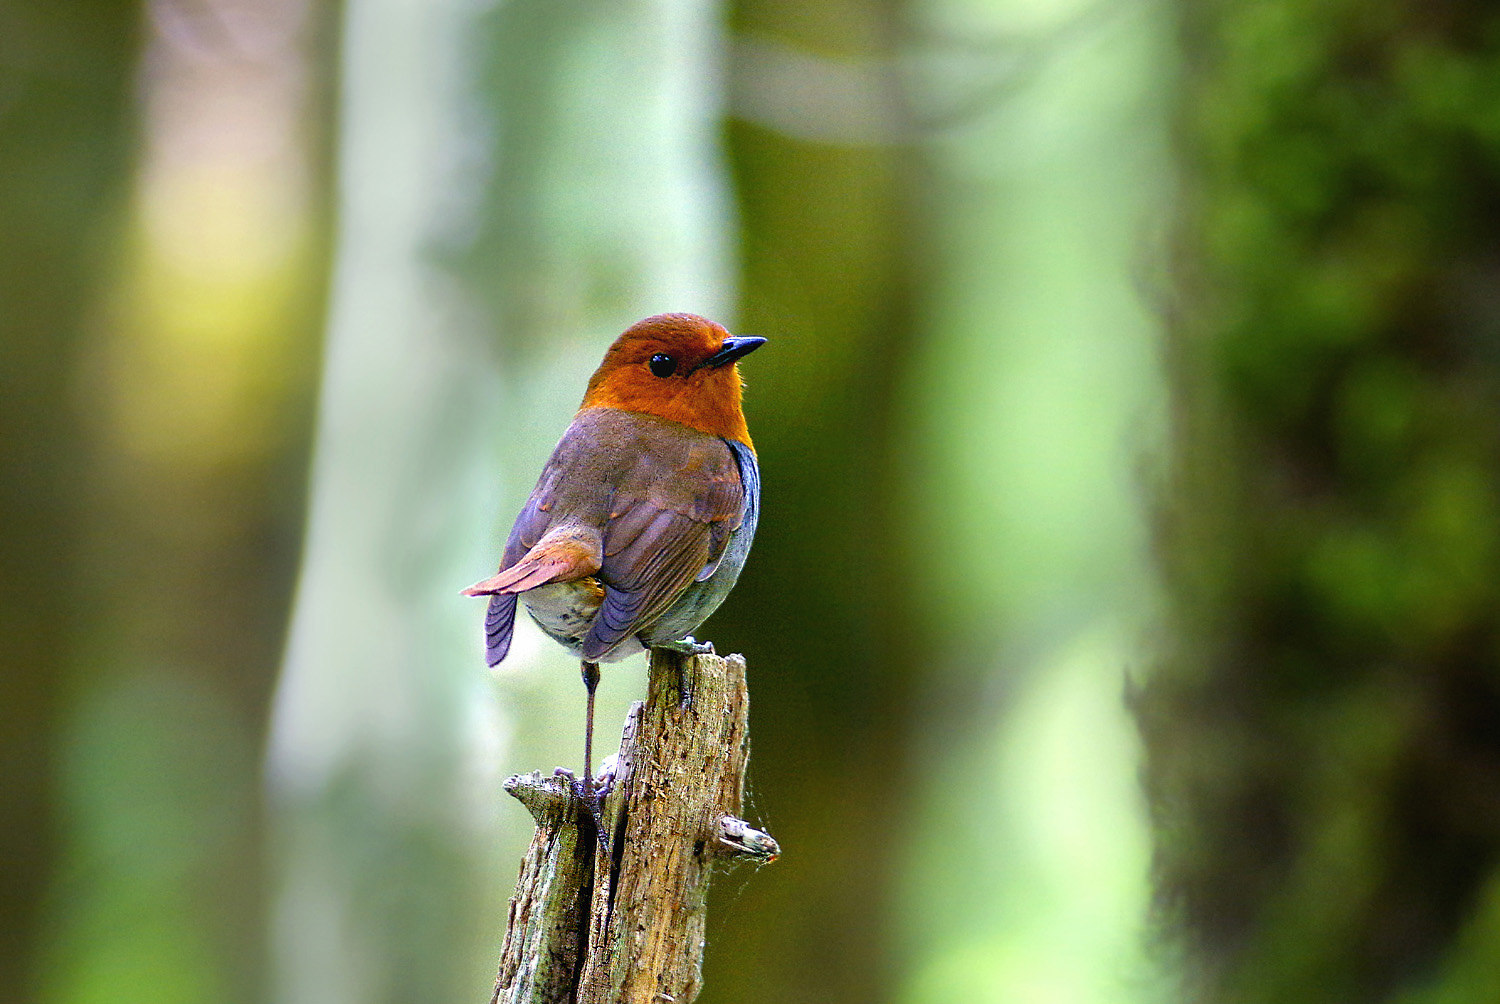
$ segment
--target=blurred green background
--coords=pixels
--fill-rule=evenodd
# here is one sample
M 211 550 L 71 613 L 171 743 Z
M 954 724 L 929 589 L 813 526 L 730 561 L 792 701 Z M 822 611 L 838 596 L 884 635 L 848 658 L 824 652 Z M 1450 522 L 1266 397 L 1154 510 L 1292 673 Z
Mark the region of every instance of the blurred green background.
M 715 884 L 702 1001 L 1086 1004 L 1500 1000 L 1500 14 L 1481 2 L 1306 0 L 738 0 L 7 0 L 0 8 L 0 906 L 0 999 L 25 1004 L 408 1004 L 485 999 L 530 818 L 499 790 L 508 773 L 578 762 L 583 700 L 575 662 L 527 627 L 498 671 L 483 668 L 480 605 L 456 591 L 492 570 L 506 531 L 608 342 L 642 315 L 693 310 L 771 342 L 743 365 L 766 513 L 741 585 L 701 633 L 750 663 L 753 743 L 748 810 L 784 847 L 774 867 L 723 873 Z M 642 660 L 606 667 L 598 723 L 608 736 L 645 687 Z

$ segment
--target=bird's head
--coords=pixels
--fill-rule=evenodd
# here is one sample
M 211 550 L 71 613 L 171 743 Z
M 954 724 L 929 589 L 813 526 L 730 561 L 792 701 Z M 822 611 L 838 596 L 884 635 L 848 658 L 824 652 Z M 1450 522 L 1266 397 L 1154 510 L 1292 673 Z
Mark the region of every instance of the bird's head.
M 734 439 L 751 445 L 741 406 L 741 382 L 735 361 L 766 342 L 762 337 L 732 337 L 722 326 L 694 314 L 676 313 L 648 317 L 626 330 L 611 346 L 588 384 L 582 407 L 609 407 L 668 419 L 712 435 Z

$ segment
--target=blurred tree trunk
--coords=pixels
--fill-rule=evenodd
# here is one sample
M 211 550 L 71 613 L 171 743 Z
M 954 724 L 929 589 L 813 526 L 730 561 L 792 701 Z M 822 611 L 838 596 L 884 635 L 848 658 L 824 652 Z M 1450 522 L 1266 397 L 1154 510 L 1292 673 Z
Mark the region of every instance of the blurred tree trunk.
M 71 1002 L 250 1001 L 262 996 L 265 967 L 265 892 L 259 758 L 298 544 L 325 259 L 320 116 L 327 102 L 316 70 L 321 8 L 308 0 L 237 7 L 229 30 L 224 3 L 164 0 L 149 11 L 98 12 L 45 41 L 7 33 L 5 45 L 42 52 L 71 38 L 135 39 L 138 17 L 147 30 L 128 54 L 139 139 L 127 163 L 99 136 L 84 140 L 78 157 L 129 185 L 130 199 L 104 213 L 76 176 L 60 175 L 91 227 L 67 238 L 109 266 L 107 289 L 98 298 L 70 297 L 90 311 L 85 338 L 60 347 L 70 394 L 52 412 L 77 415 L 86 441 L 79 455 L 60 454 L 72 478 L 63 515 L 78 552 L 67 566 L 72 617 L 56 727 L 56 800 L 64 822 L 62 854 L 52 873 L 39 969 L 46 999 Z M 96 55 L 51 68 L 48 80 L 88 80 Z
M 705 630 L 721 649 L 751 655 L 755 742 L 751 788 L 765 793 L 764 811 L 783 846 L 796 849 L 737 896 L 733 910 L 712 910 L 703 1001 L 736 1000 L 748 986 L 764 1001 L 872 1002 L 889 999 L 899 967 L 888 926 L 893 852 L 898 849 L 912 682 L 920 667 L 904 647 L 912 639 L 896 503 L 900 490 L 894 459 L 895 394 L 914 333 L 912 287 L 918 237 L 912 232 L 913 152 L 895 71 L 901 4 L 850 0 L 810 7 L 746 0 L 730 7 L 735 54 L 729 148 L 742 223 L 741 330 L 773 338 L 757 364 L 775 368 L 769 376 L 748 367 L 747 411 L 764 463 L 765 511 L 753 556 L 735 594 Z M 777 384 L 774 398 L 757 388 Z
M 0 10 L 0 179 L 0 431 L 0 520 L 7 541 L 0 553 L 0 697 L 6 720 L 0 735 L 0 859 L 0 984 L 14 1002 L 33 1000 L 32 959 L 38 910 L 57 851 L 53 730 L 64 692 L 73 634 L 87 613 L 75 571 L 79 476 L 85 453 L 72 391 L 75 355 L 118 241 L 133 122 L 129 98 L 139 35 L 140 5 L 132 0 L 88 0 L 60 5 L 50 0 L 16 0 Z
M 1500 20 L 1488 3 L 1219 2 L 1180 4 L 1187 67 L 1180 119 L 1185 179 L 1176 313 L 1171 340 L 1178 455 L 1160 537 L 1172 595 L 1173 642 L 1140 700 L 1159 844 L 1159 896 L 1186 940 L 1196 996 L 1212 1001 L 1493 1001 L 1500 998 L 1500 484 Z

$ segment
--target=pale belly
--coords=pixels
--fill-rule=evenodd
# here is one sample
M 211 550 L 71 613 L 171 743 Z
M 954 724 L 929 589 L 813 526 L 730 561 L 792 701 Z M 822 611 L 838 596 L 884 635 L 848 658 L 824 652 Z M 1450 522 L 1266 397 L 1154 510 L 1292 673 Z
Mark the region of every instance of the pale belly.
M 527 591 L 521 596 L 529 614 L 545 633 L 577 656 L 581 655 L 582 644 L 603 601 L 605 589 L 596 579 L 590 577 L 581 580 L 544 585 Z M 601 661 L 613 662 L 644 651 L 644 646 L 633 636 L 624 640 L 603 657 Z

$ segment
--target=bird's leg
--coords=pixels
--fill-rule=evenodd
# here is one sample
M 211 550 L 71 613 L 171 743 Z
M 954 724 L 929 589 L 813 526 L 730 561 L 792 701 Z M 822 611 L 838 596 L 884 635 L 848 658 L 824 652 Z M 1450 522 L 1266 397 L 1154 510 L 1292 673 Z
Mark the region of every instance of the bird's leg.
M 607 856 L 610 852 L 609 840 L 602 813 L 603 793 L 595 790 L 592 774 L 592 735 L 594 718 L 595 694 L 600 677 L 598 663 L 583 661 L 581 666 L 582 678 L 587 691 L 587 703 L 583 777 L 581 782 L 575 782 L 574 794 L 583 801 L 590 811 L 599 841 Z

